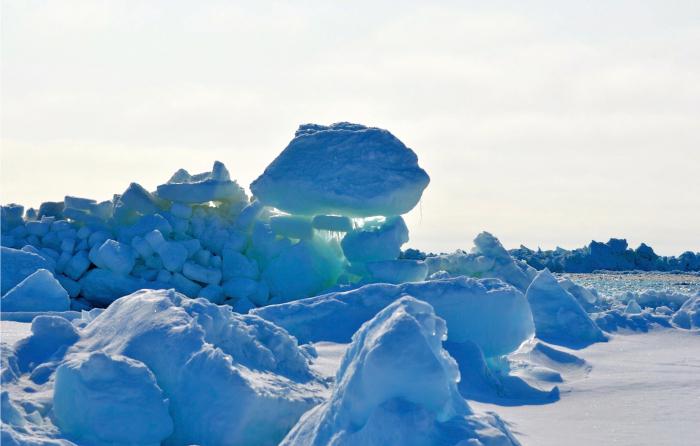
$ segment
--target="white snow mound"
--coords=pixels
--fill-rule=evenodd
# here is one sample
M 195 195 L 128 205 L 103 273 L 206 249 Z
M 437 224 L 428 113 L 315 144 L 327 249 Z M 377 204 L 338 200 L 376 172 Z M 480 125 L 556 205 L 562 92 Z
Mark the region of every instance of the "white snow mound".
M 203 299 L 189 299 L 173 290 L 142 290 L 119 299 L 80 331 L 81 338 L 68 352 L 66 360 L 71 361 L 100 352 L 110 357 L 64 366 L 66 377 L 73 376 L 69 389 L 76 387 L 87 393 L 80 399 L 84 412 L 96 417 L 104 404 L 113 404 L 117 407 L 130 407 L 131 400 L 121 401 L 124 394 L 146 388 L 151 396 L 150 411 L 159 404 L 155 389 L 146 378 L 147 374 L 138 371 L 142 364 L 149 369 L 169 403 L 169 413 L 173 423 L 173 433 L 164 441 L 169 444 L 231 445 L 276 445 L 305 411 L 319 403 L 325 388 L 309 368 L 309 354 L 299 348 L 295 339 L 282 329 L 256 316 L 234 313 L 229 306 L 218 306 Z M 80 376 L 104 366 L 107 370 L 124 369 L 138 374 L 139 379 L 131 381 L 116 375 L 103 384 L 117 390 L 105 393 Z M 126 410 L 113 412 L 113 423 L 129 427 L 133 416 Z M 61 406 L 64 394 L 61 388 L 63 374 L 58 374 L 54 403 Z M 139 439 L 131 438 L 132 442 L 138 444 L 153 442 L 154 431 Z M 158 423 L 158 432 L 164 433 L 166 424 Z M 109 441 L 118 442 L 120 437 L 112 437 Z M 60 426 L 71 426 L 63 421 Z M 133 363 L 121 357 L 137 361 Z
M 512 352 L 534 335 L 534 326 L 531 312 L 524 295 L 513 287 L 497 279 L 474 279 L 463 277 L 397 285 L 385 284 L 372 284 L 350 291 L 333 293 L 282 304 L 269 306 L 253 310 L 254 313 L 284 328 L 303 342 L 329 341 L 338 342 L 348 342 L 361 325 L 373 317 L 381 310 L 403 295 L 409 295 L 431 304 L 438 315 L 446 321 L 450 331 L 450 342 L 457 343 L 469 341 L 476 343 L 487 357 L 504 355 Z
M 429 304 L 406 296 L 388 306 L 361 327 L 354 336 L 337 373 L 335 387 L 330 399 L 307 413 L 281 443 L 282 446 L 361 445 L 369 446 L 378 445 L 512 445 L 517 443 L 497 419 L 475 416 L 459 393 L 456 385 L 459 379 L 457 364 L 442 347 L 442 342 L 446 337 L 446 323 L 437 317 Z

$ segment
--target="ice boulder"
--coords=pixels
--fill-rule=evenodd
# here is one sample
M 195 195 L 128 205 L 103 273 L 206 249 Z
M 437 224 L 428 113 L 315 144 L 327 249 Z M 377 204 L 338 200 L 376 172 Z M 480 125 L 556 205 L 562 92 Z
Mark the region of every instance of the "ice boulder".
M 0 268 L 1 272 L 0 281 L 0 295 L 3 295 L 30 275 L 40 269 L 45 269 L 53 272 L 53 268 L 50 263 L 42 256 L 29 252 L 5 247 L 2 247 L 0 253 Z
M 384 216 L 401 215 L 411 210 L 419 201 L 423 191 L 430 181 L 425 171 L 419 167 L 416 154 L 387 130 L 344 122 L 326 126 L 311 124 L 300 125 L 294 138 L 284 150 L 251 185 L 252 194 L 264 204 L 294 214 L 306 215 L 333 214 L 353 217 Z
M 80 283 L 82 296 L 94 305 L 102 306 L 106 306 L 116 299 L 143 288 L 169 288 L 173 286 L 166 283 L 150 282 L 131 276 L 126 276 L 115 273 L 111 271 L 99 268 L 94 268 L 88 272 L 85 276 L 80 279 Z
M 185 169 L 178 170 L 167 183 L 157 187 L 157 194 L 160 198 L 175 202 L 190 203 L 205 203 L 211 201 L 240 202 L 247 202 L 247 197 L 244 191 L 236 182 L 231 180 L 228 171 L 222 162 L 216 161 L 213 166 L 212 171 L 194 175 L 190 175 Z
M 402 217 L 391 217 L 383 223 L 377 226 L 373 226 L 368 229 L 361 228 L 347 233 L 342 240 L 341 245 L 345 256 L 351 263 L 360 262 L 366 262 L 397 259 L 400 254 L 402 245 L 408 241 L 408 229 Z
M 431 306 L 414 298 L 406 296 L 392 303 L 363 325 L 354 336 L 337 372 L 335 386 L 329 400 L 309 411 L 283 440 L 281 446 L 399 445 L 403 446 L 456 445 L 474 444 L 511 445 L 518 443 L 503 425 L 492 418 L 475 416 L 457 389 L 459 374 L 457 364 L 441 346 L 447 334 L 445 321 L 436 316 Z
M 114 240 L 108 239 L 97 249 L 94 258 L 94 263 L 102 268 L 109 270 L 120 275 L 126 275 L 130 273 L 134 267 L 136 258 L 136 253 L 131 246 Z
M 91 444 L 158 444 L 172 434 L 173 423 L 168 412 L 168 403 L 153 374 L 142 362 L 118 355 L 108 355 L 102 352 L 95 352 L 82 356 L 77 356 L 73 359 L 62 364 L 56 371 L 53 401 L 53 410 L 56 422 L 62 433 L 74 441 Z
M 0 305 L 3 312 L 22 311 L 30 312 L 49 311 L 65 311 L 70 309 L 70 299 L 68 293 L 61 285 L 51 272 L 45 269 L 39 269 L 30 275 L 5 294 L 0 301 Z
M 673 316 L 672 319 L 673 324 L 681 328 L 688 329 L 700 329 L 700 293 L 695 296 L 690 298 L 689 298 Z
M 574 348 L 582 348 L 596 342 L 606 341 L 606 337 L 600 329 L 591 319 L 577 300 L 558 283 L 556 278 L 545 268 L 536 277 L 527 289 L 526 296 L 531 308 L 536 330 L 536 336 L 543 341 Z
M 397 285 L 383 284 L 373 284 L 349 291 L 332 293 L 277 305 L 273 305 L 253 310 L 254 313 L 284 328 L 302 342 L 332 341 L 346 343 L 360 326 L 397 299 L 404 295 L 409 295 L 431 304 L 437 314 L 447 322 L 451 342 L 456 343 L 471 341 L 478 345 L 486 357 L 505 355 L 515 350 L 524 342 L 532 338 L 534 334 L 532 314 L 524 295 L 513 287 L 497 279 L 474 279 L 463 277 Z
M 130 396 L 145 392 L 148 397 L 142 410 L 157 415 L 154 431 L 146 429 L 148 418 L 138 421 L 139 438 L 129 437 L 129 444 L 145 444 L 159 441 L 167 432 L 167 421 L 161 411 L 163 398 L 168 398 L 168 411 L 173 423 L 173 432 L 163 443 L 168 444 L 232 445 L 273 445 L 279 442 L 304 412 L 320 402 L 328 387 L 309 368 L 310 357 L 286 331 L 256 316 L 234 313 L 229 306 L 218 306 L 202 298 L 190 299 L 172 290 L 142 290 L 117 300 L 80 330 L 81 339 L 68 350 L 66 372 L 75 378 L 74 383 L 86 392 L 75 403 L 90 401 L 99 404 L 114 401 L 120 409 L 110 423 L 120 423 L 127 431 L 132 419 Z M 103 369 L 106 375 L 102 385 L 87 381 L 87 375 Z M 80 372 L 82 359 L 100 352 L 106 354 Z M 154 375 L 151 380 L 141 364 Z M 65 390 L 74 389 L 73 385 L 66 385 Z M 110 395 L 103 393 L 111 385 Z M 162 390 L 162 398 L 154 384 Z M 97 373 L 94 379 L 98 380 L 102 373 Z M 56 386 L 62 385 L 58 376 Z

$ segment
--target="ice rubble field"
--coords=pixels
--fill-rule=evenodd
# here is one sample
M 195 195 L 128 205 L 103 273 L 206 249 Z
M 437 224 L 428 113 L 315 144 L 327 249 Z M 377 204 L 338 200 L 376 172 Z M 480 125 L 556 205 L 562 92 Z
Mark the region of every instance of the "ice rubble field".
M 32 209 L 13 204 L 2 207 L 2 440 L 3 444 L 153 445 L 359 445 L 694 444 L 699 440 L 700 292 L 695 281 L 673 274 L 637 280 L 631 275 L 554 275 L 513 258 L 491 233 L 477 234 L 472 250 L 424 257 L 403 249 L 410 232 L 401 216 L 416 205 L 430 180 L 414 152 L 387 131 L 346 122 L 330 126 L 302 125 L 291 142 L 251 186 L 250 198 L 219 161 L 210 172 L 193 175 L 182 169 L 151 193 L 136 183 L 104 203 L 73 196 Z

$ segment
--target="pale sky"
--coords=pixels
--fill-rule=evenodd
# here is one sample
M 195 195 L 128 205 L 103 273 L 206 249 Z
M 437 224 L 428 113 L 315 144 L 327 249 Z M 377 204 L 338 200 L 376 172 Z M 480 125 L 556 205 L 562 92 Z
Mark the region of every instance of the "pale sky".
M 579 247 L 593 240 L 624 237 L 635 247 L 643 240 L 665 256 L 700 250 L 700 1 L 355 1 L 351 2 L 313 1 L 65 1 L 2 0 L 2 130 L 1 203 L 18 202 L 30 207 L 71 194 L 106 200 L 135 181 L 152 190 L 179 168 L 206 171 L 217 158 L 227 165 L 232 175 L 246 188 L 288 143 L 299 123 L 349 121 L 386 128 L 415 151 L 432 180 L 419 206 L 407 216 L 413 247 L 439 252 L 471 247 L 474 235 L 488 229 L 508 247 Z

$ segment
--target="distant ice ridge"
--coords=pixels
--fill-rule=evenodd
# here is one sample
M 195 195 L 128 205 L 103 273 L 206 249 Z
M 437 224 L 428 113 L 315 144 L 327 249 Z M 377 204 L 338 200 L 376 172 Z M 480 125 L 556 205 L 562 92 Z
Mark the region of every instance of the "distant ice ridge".
M 459 376 L 457 364 L 442 347 L 442 340 L 447 336 L 446 323 L 435 315 L 431 305 L 407 296 L 392 303 L 363 325 L 354 335 L 337 374 L 333 392 L 329 400 L 309 411 L 283 440 L 281 446 L 404 445 L 514 445 L 519 444 L 496 416 L 476 416 L 456 389 Z
M 327 391 L 326 384 L 308 368 L 312 350 L 299 348 L 295 339 L 282 329 L 256 316 L 235 314 L 228 306 L 217 306 L 203 299 L 190 299 L 172 290 L 144 290 L 117 300 L 98 316 L 73 325 L 57 316 L 35 318 L 32 327 L 33 335 L 16 347 L 16 372 L 4 377 L 4 387 L 12 383 L 12 402 L 17 419 L 2 431 L 19 439 L 23 434 L 22 426 L 56 424 L 61 436 L 79 444 L 132 444 L 273 445 L 279 442 L 302 414 L 320 402 Z M 45 393 L 52 398 L 40 412 L 33 411 L 32 406 L 19 406 L 19 402 L 31 398 L 28 387 L 32 393 Z M 49 431 L 43 434 L 48 438 L 58 435 Z
M 554 272 L 585 273 L 597 270 L 625 271 L 632 270 L 655 271 L 700 271 L 700 254 L 687 251 L 676 257 L 658 256 L 651 247 L 642 242 L 636 249 L 629 249 L 626 240 L 612 238 L 606 243 L 593 241 L 585 247 L 572 250 L 568 250 L 561 248 L 543 251 L 539 249 L 535 251 L 524 246 L 510 251 L 512 256 L 538 269 L 547 268 Z
M 223 163 L 216 161 L 211 171 L 192 175 L 182 168 L 152 192 L 133 182 L 123 192 L 104 202 L 67 195 L 63 202 L 48 202 L 33 210 L 13 204 L 2 207 L 2 254 L 2 295 L 40 268 L 51 272 L 71 298 L 71 308 L 76 310 L 103 307 L 119 297 L 141 289 L 175 289 L 190 297 L 203 297 L 215 303 L 227 303 L 244 312 L 251 307 L 312 296 L 333 287 L 375 282 L 423 281 L 429 270 L 423 261 L 399 259 L 402 245 L 408 241 L 408 230 L 401 216 L 416 205 L 430 178 L 418 165 L 417 155 L 386 130 L 347 123 L 330 125 L 302 124 L 291 143 L 250 187 L 255 196 L 252 200 L 232 178 Z M 35 303 L 12 307 L 19 311 L 42 310 Z M 54 308 L 48 302 L 43 311 Z

